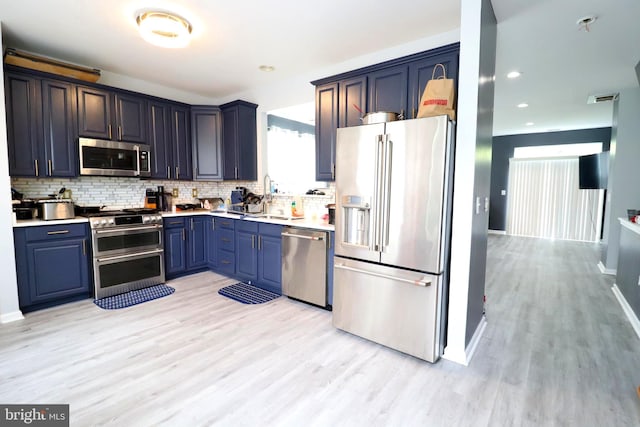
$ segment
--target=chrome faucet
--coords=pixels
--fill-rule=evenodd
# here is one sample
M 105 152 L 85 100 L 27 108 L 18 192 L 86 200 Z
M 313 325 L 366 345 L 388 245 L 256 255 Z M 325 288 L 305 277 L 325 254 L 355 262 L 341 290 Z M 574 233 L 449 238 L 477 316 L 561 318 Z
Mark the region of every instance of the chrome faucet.
M 272 196 L 271 189 L 272 181 L 269 175 L 267 174 L 266 174 L 263 179 L 263 213 L 268 213 L 268 207 L 267 205 L 272 202 Z

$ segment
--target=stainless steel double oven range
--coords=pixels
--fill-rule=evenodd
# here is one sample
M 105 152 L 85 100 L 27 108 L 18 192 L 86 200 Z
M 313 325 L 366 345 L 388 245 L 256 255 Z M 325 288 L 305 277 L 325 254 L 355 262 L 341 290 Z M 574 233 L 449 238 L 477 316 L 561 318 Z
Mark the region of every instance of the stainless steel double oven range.
M 164 261 L 163 224 L 161 215 L 154 210 L 144 209 L 127 209 L 122 211 L 106 211 L 88 215 L 92 236 L 93 258 L 93 269 L 96 299 L 114 295 L 159 284 L 165 282 Z

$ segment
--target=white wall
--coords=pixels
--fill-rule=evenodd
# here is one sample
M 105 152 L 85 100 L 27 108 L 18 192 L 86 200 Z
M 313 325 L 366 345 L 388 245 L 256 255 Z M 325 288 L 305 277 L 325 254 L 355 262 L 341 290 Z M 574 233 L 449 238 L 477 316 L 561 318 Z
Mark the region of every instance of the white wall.
M 0 233 L 3 237 L 0 241 L 0 269 L 2 276 L 0 283 L 0 324 L 24 318 L 19 310 L 14 250 L 13 243 L 13 226 L 10 187 L 10 181 L 8 165 L 8 157 L 5 102 L 0 102 Z M 0 84 L 0 99 L 4 101 L 4 84 Z M 4 82 L 3 70 L 0 66 L 0 81 Z M 0 22 L 0 44 L 2 44 L 2 26 Z M 2 49 L 4 53 L 4 44 Z
M 627 209 L 640 209 L 640 175 L 638 171 L 638 166 L 640 159 L 640 87 L 621 90 L 619 94 L 619 98 L 614 107 L 614 114 L 612 130 L 610 168 L 605 216 L 605 230 L 604 237 L 606 248 L 603 252 L 601 260 L 605 271 L 613 272 L 617 269 L 620 227 L 618 217 L 627 218 Z

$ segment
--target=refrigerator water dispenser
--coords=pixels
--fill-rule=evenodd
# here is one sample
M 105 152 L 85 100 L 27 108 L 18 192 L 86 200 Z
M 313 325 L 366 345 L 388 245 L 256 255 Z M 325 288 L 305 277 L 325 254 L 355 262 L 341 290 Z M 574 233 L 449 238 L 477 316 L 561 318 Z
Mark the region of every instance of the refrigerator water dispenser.
M 343 243 L 353 245 L 368 247 L 369 245 L 370 212 L 371 212 L 370 204 L 361 197 L 357 196 L 344 196 L 342 205 L 344 222 L 343 233 Z

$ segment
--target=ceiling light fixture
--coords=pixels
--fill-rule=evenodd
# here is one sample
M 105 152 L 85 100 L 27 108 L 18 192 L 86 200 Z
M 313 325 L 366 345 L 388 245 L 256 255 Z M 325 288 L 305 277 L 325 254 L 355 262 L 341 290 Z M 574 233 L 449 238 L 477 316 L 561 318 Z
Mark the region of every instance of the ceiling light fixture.
M 275 68 L 274 66 L 266 65 L 260 65 L 259 68 L 260 71 L 267 72 L 272 72 L 276 69 Z
M 529 105 L 526 103 L 521 103 L 516 106 L 519 108 L 527 108 Z
M 578 29 L 579 31 L 583 29 L 587 32 L 591 31 L 590 30 L 590 25 L 594 23 L 596 21 L 597 17 L 593 15 L 589 15 L 591 16 L 586 16 L 581 18 L 577 20 L 576 24 L 578 25 Z
M 518 71 L 512 71 L 507 74 L 507 78 L 512 79 L 513 79 L 517 78 L 521 76 L 521 73 Z
M 137 16 L 136 20 L 141 35 L 144 40 L 154 45 L 169 48 L 180 48 L 185 47 L 189 44 L 192 27 L 190 23 L 185 19 L 177 15 L 168 12 L 156 11 L 150 11 L 141 13 Z
M 531 126 L 535 124 L 532 122 L 528 122 L 524 124 L 527 126 Z

